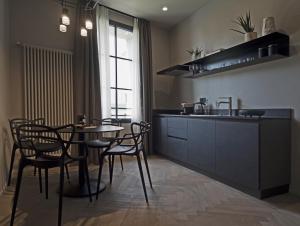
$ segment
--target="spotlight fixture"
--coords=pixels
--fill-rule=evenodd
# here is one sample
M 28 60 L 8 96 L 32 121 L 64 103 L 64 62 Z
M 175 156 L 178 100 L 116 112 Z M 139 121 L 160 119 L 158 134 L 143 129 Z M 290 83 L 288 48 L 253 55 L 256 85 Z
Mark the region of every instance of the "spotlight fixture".
M 59 31 L 64 33 L 67 32 L 67 26 L 63 24 L 60 24 L 59 27 Z
M 80 31 L 80 35 L 83 37 L 87 37 L 87 29 L 83 27 L 82 27 Z
M 166 12 L 167 10 L 168 12 L 168 8 L 169 7 L 166 6 L 162 7 L 162 11 Z

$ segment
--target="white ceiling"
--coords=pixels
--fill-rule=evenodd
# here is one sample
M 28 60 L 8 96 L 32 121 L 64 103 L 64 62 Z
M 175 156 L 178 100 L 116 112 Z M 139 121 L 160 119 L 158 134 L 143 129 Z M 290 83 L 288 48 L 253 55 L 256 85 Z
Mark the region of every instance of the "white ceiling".
M 194 12 L 198 9 L 205 5 L 209 0 L 100 0 L 101 4 L 137 17 L 143 18 L 160 24 L 166 27 L 171 27 L 183 20 Z M 163 6 L 167 6 L 169 10 L 167 12 L 163 12 L 162 9 Z

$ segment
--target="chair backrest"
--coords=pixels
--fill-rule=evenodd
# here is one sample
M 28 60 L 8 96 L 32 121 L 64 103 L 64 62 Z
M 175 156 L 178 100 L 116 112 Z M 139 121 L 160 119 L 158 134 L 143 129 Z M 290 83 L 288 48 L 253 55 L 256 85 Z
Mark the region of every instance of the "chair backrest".
M 13 119 L 9 119 L 9 122 L 11 133 L 14 143 L 17 143 L 17 135 L 16 131 L 19 126 L 25 124 L 30 124 L 45 125 L 45 119 L 43 118 L 31 119 L 33 120 L 22 118 L 15 118 Z
M 69 156 L 68 151 L 74 136 L 75 132 L 75 126 L 71 124 L 59 127 L 51 127 L 43 125 L 33 124 L 22 124 L 16 128 L 17 141 L 19 144 L 22 157 L 33 157 L 33 156 L 37 157 L 42 154 L 46 154 L 48 155 L 52 152 L 56 152 L 61 149 L 60 156 L 63 157 L 67 155 Z M 69 137 L 65 140 L 61 137 L 61 132 L 65 131 L 68 130 Z M 33 150 L 29 155 L 28 153 L 23 151 L 27 149 Z
M 143 146 L 141 147 L 144 148 L 145 138 L 145 137 L 151 130 L 151 124 L 144 121 L 139 122 L 141 123 L 135 123 L 137 122 L 131 123 L 131 131 L 132 137 L 134 141 L 134 143 L 137 149 L 139 149 L 139 146 Z

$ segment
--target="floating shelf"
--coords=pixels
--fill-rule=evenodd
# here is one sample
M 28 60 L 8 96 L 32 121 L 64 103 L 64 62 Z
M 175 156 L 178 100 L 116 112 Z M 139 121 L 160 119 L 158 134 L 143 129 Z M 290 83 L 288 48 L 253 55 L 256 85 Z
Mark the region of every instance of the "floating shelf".
M 185 74 L 188 72 L 189 72 L 189 66 L 187 65 L 176 65 L 171 67 L 170 67 L 157 73 L 157 74 L 161 74 L 163 75 L 167 74 L 168 75 L 172 75 L 177 76 Z
M 281 33 L 276 32 L 256 39 L 230 48 L 214 54 L 186 63 L 187 64 L 173 66 L 158 72 L 158 74 L 170 75 L 179 76 L 183 76 L 187 78 L 194 78 L 206 76 L 232 70 L 249 66 L 259 64 L 276 60 L 284 58 L 289 57 L 289 36 Z M 266 48 L 272 44 L 277 44 L 278 46 L 277 54 L 260 58 L 258 56 L 258 48 Z M 203 70 L 198 73 L 194 74 L 188 70 L 191 65 L 200 65 Z

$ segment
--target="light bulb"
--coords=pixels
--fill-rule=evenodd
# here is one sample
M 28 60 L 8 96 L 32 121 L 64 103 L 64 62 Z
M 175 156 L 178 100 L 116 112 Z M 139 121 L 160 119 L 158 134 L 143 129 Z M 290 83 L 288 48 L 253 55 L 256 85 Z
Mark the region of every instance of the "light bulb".
M 65 32 L 63 33 L 67 32 L 67 26 L 63 24 L 60 24 L 59 27 L 59 31 L 61 32 Z
M 87 37 L 87 30 L 83 27 L 82 26 L 80 33 L 81 36 L 86 37 Z
M 85 22 L 85 25 L 86 29 L 90 30 L 93 29 L 93 24 L 91 20 L 89 19 L 88 18 Z
M 64 7 L 61 19 L 61 23 L 64 25 L 68 25 L 66 26 L 70 25 L 70 19 L 68 15 L 68 10 L 65 8 Z
M 168 7 L 166 6 L 165 6 L 161 9 L 166 12 L 167 10 L 168 12 Z

